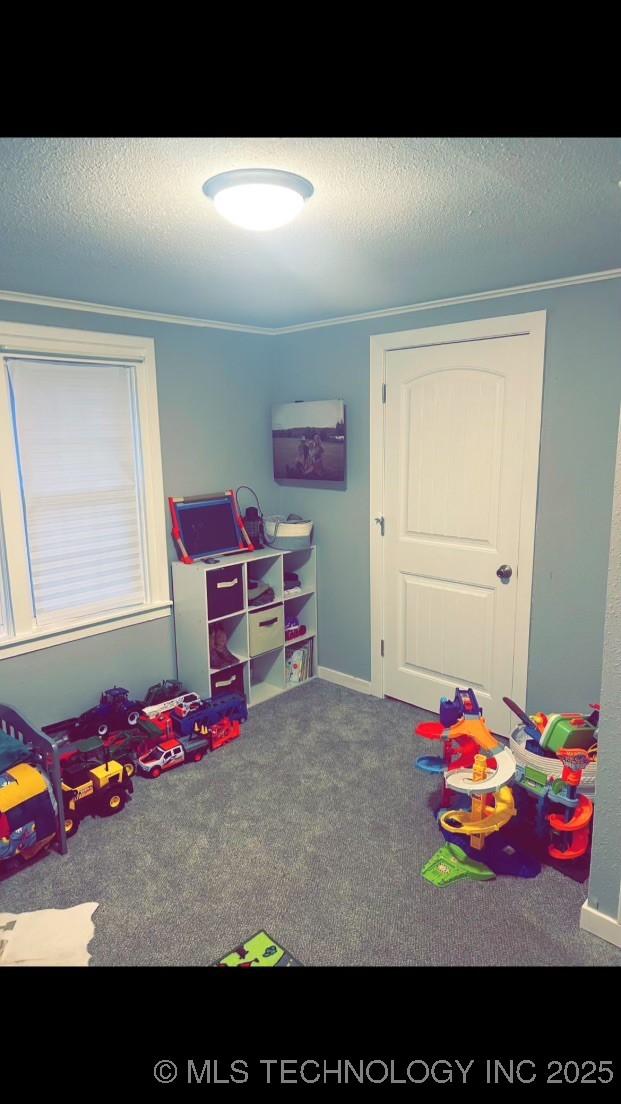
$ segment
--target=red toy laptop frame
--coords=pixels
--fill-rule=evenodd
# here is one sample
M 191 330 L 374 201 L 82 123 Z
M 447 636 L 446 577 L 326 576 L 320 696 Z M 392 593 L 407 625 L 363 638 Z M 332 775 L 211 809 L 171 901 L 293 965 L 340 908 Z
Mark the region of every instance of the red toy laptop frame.
M 233 489 L 222 492 L 182 497 L 168 497 L 172 520 L 172 535 L 179 559 L 187 565 L 210 557 L 255 550 L 244 527 Z

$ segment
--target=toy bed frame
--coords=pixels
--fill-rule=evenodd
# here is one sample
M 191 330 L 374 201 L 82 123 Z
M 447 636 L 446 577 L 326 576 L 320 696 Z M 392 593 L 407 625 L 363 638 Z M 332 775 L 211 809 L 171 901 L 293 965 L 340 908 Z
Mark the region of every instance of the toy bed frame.
M 30 750 L 36 763 L 44 769 L 51 782 L 57 802 L 58 849 L 63 856 L 68 850 L 65 829 L 65 819 L 63 813 L 63 802 L 60 763 L 60 741 L 40 731 L 12 706 L 0 703 L 0 726 L 6 734 L 18 740 Z

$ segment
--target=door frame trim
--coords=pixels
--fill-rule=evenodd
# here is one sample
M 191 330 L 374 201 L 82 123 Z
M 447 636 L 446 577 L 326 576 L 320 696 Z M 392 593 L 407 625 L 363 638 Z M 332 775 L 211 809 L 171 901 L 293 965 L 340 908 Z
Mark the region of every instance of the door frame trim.
M 380 525 L 373 519 L 384 515 L 384 452 L 385 448 L 383 386 L 386 382 L 386 354 L 391 351 L 450 343 L 522 335 L 529 335 L 528 353 L 531 369 L 532 388 L 525 432 L 525 460 L 521 508 L 519 559 L 517 583 L 513 684 L 506 692 L 519 702 L 526 703 L 534 549 L 539 469 L 546 327 L 546 310 L 503 316 L 370 336 L 370 575 L 371 597 L 371 673 L 370 694 L 384 697 L 384 678 L 381 642 L 384 635 L 383 542 Z

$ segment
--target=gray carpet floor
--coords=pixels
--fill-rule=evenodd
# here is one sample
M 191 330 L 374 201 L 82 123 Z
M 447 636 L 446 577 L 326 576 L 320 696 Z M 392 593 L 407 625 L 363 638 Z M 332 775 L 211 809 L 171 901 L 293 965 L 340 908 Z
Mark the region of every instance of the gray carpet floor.
M 439 890 L 420 877 L 421 866 L 443 842 L 429 806 L 439 781 L 413 769 L 414 756 L 433 747 L 411 736 L 415 724 L 429 715 L 396 701 L 383 701 L 317 680 L 254 708 L 241 738 L 207 757 L 154 780 L 137 778 L 133 798 L 122 813 L 108 820 L 85 818 L 66 858 L 53 853 L 0 881 L 0 911 L 17 912 L 97 901 L 91 965 L 206 965 L 263 927 L 305 965 L 621 965 L 621 951 L 579 930 L 579 914 L 587 888 L 547 866 L 536 879 L 499 878 L 486 884 L 462 880 Z

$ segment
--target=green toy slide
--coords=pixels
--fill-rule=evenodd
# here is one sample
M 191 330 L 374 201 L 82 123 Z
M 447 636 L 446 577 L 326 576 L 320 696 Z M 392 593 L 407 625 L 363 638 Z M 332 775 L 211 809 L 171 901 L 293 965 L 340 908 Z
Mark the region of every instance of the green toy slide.
M 467 877 L 483 881 L 495 878 L 495 873 L 484 864 L 471 859 L 461 847 L 452 843 L 448 843 L 442 847 L 426 862 L 421 871 L 423 877 L 434 885 L 441 887 L 461 878 Z

